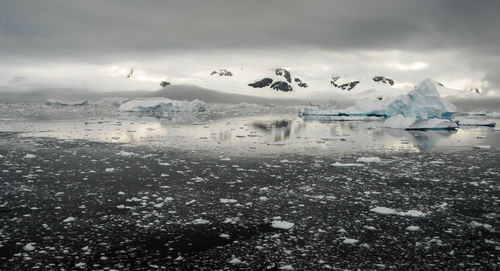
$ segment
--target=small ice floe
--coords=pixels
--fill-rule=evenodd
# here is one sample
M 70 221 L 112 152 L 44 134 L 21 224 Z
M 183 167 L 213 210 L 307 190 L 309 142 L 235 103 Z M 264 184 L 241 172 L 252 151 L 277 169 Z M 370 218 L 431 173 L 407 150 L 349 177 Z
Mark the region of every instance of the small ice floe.
M 393 209 L 385 207 L 376 207 L 369 210 L 372 212 L 374 212 L 379 214 L 390 215 L 397 214 L 397 211 Z
M 27 243 L 23 248 L 24 251 L 26 252 L 30 252 L 35 250 L 34 244 L 36 243 Z
M 492 229 L 492 225 L 484 223 L 485 224 L 481 223 L 474 221 L 473 221 L 469 224 L 472 228 L 476 228 L 481 227 L 487 230 L 488 230 Z
M 194 220 L 190 223 L 197 225 L 202 225 L 209 224 L 210 222 L 210 221 L 200 218 Z
M 237 200 L 233 199 L 228 199 L 222 198 L 218 200 L 221 202 L 219 203 L 228 204 L 233 203 L 237 203 Z
M 356 162 L 365 163 L 381 163 L 381 159 L 378 157 L 361 157 L 357 159 Z
M 36 158 L 36 155 L 32 154 L 27 154 L 22 158 L 27 159 L 32 159 Z
M 489 145 L 477 145 L 472 147 L 475 149 L 489 149 L 492 147 Z
M 127 194 L 126 193 L 121 191 L 120 190 L 117 194 L 122 196 L 123 195 Z
M 120 137 L 116 136 L 112 136 L 114 137 L 111 137 L 111 139 L 116 140 L 120 140 Z
M 228 157 L 224 157 L 219 160 L 221 161 L 228 161 L 232 160 Z
M 122 205 L 117 205 L 116 208 L 119 209 L 124 209 L 127 207 L 125 205 L 121 204 Z
M 170 166 L 170 163 L 159 162 L 158 164 L 161 166 Z
M 294 269 L 292 265 L 286 265 L 279 267 L 280 270 L 293 271 Z
M 285 221 L 280 221 L 276 220 L 272 222 L 271 227 L 278 229 L 281 229 L 288 230 L 294 227 L 294 223 L 287 222 Z
M 224 234 L 220 234 L 219 237 L 226 239 L 229 239 L 230 237 L 230 235 L 228 234 L 222 233 Z
M 284 146 L 285 144 L 285 142 L 279 141 L 277 142 L 268 142 L 267 145 Z
M 484 139 L 488 137 L 484 135 L 479 135 L 475 137 L 477 138 L 475 139 Z
M 500 127 L 496 127 L 491 130 L 495 131 L 500 131 Z
M 115 154 L 122 157 L 128 157 L 135 156 L 136 154 L 132 152 L 121 151 Z
M 106 168 L 105 171 L 105 173 L 113 173 L 115 170 L 115 168 Z
M 345 238 L 342 243 L 345 244 L 354 244 L 359 242 L 359 240 L 350 238 Z
M 336 162 L 332 164 L 331 165 L 331 166 L 338 167 L 360 167 L 364 166 L 364 164 L 356 163 L 344 163 Z
M 426 215 L 426 213 L 416 210 L 409 210 L 405 212 L 398 212 L 397 215 L 409 217 L 425 217 Z
M 73 217 L 69 217 L 65 219 L 61 222 L 67 223 L 74 222 L 76 219 Z
M 418 226 L 414 226 L 412 225 L 405 228 L 406 231 L 416 232 L 414 231 L 419 231 L 420 229 L 420 227 Z
M 496 126 L 496 122 L 478 119 L 461 119 L 463 120 L 459 120 L 458 123 L 461 126 L 487 126 L 492 127 Z

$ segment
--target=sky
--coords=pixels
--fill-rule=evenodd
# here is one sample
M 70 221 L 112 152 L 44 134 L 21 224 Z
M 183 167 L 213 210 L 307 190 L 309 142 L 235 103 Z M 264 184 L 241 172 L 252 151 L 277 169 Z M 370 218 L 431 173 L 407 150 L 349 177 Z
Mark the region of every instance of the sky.
M 424 0 L 415 1 L 395 0 L 310 0 L 306 1 L 284 0 L 207 0 L 203 1 L 185 0 L 180 1 L 88 0 L 84 1 L 62 0 L 29 1 L 25 0 L 1 0 L 0 5 L 0 64 L 3 68 L 0 78 L 0 91 L 52 88 L 83 89 L 97 91 L 158 90 L 160 81 L 166 80 L 176 84 L 192 84 L 216 88 L 224 84 L 224 91 L 241 92 L 240 87 L 260 78 L 274 68 L 285 67 L 295 74 L 314 80 L 327 82 L 333 73 L 353 77 L 383 75 L 394 79 L 400 88 L 408 88 L 426 78 L 431 78 L 453 88 L 461 89 L 480 88 L 486 96 L 500 97 L 500 1 Z M 228 84 L 209 77 L 210 71 L 220 68 L 230 69 L 236 77 Z M 126 75 L 133 66 L 134 76 L 127 80 Z

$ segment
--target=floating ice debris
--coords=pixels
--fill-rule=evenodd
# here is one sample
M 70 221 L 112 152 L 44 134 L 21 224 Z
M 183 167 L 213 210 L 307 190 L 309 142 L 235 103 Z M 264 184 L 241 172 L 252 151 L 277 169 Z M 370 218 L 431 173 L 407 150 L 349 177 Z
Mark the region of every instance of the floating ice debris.
M 494 127 L 496 126 L 496 122 L 492 121 L 476 119 L 462 119 L 458 121 L 458 125 L 463 126 L 483 126 Z
M 338 167 L 360 167 L 364 166 L 364 164 L 356 163 L 344 163 L 336 162 L 332 164 L 331 165 L 331 166 Z
M 124 195 L 127 193 L 120 191 L 116 194 L 120 195 Z
M 485 228 L 485 229 L 489 230 L 493 228 L 492 225 L 484 223 L 485 224 L 474 221 L 472 221 L 469 225 L 474 228 L 481 227 Z
M 201 225 L 208 224 L 210 223 L 210 221 L 200 218 L 194 220 L 190 223 L 197 225 Z
M 125 205 L 121 204 L 122 205 L 117 205 L 116 208 L 119 209 L 124 209 L 127 207 Z
M 268 142 L 267 145 L 285 146 L 283 145 L 285 145 L 285 142 L 279 141 L 277 142 Z
M 136 154 L 132 152 L 120 151 L 120 152 L 115 155 L 117 155 L 123 157 L 128 157 L 135 156 Z
M 227 239 L 231 238 L 230 237 L 230 235 L 228 234 L 220 234 L 219 237 Z
M 381 161 L 382 160 L 378 157 L 361 157 L 357 159 L 356 162 L 367 163 L 380 163 Z
M 166 98 L 162 98 L 157 98 L 139 99 L 128 101 L 120 105 L 119 111 L 124 112 L 133 112 L 156 113 L 181 112 L 206 112 L 206 104 L 199 100 L 190 101 L 185 101 L 171 100 Z
M 354 244 L 358 242 L 359 242 L 359 240 L 350 238 L 345 238 L 342 243 L 345 244 Z
M 478 146 L 473 146 L 474 149 L 489 149 L 492 147 L 489 145 L 476 145 Z
M 415 130 L 455 130 L 458 126 L 457 124 L 447 119 L 440 119 L 434 118 L 430 119 L 418 118 L 409 118 L 399 114 L 386 119 L 381 127 L 390 128 L 400 129 Z
M 278 268 L 281 270 L 290 271 L 291 271 L 295 270 L 294 269 L 292 265 L 285 265 Z
M 72 222 L 76 220 L 74 217 L 69 217 L 65 219 L 61 222 L 67 223 Z
M 54 99 L 50 99 L 46 101 L 46 105 L 50 105 L 65 106 L 82 106 L 90 104 L 85 100 L 77 101 L 63 101 Z
M 285 221 L 280 221 L 276 220 L 272 222 L 271 227 L 279 229 L 289 230 L 290 229 L 294 226 L 294 223 L 287 222 Z
M 390 215 L 397 214 L 397 211 L 393 209 L 385 207 L 376 207 L 369 210 L 372 212 L 374 212 L 379 214 Z
M 237 203 L 237 200 L 233 199 L 227 199 L 221 198 L 220 201 L 220 203 L 228 204 L 231 203 Z
M 419 231 L 420 229 L 420 227 L 418 226 L 409 226 L 404 229 L 407 231 L 412 231 L 410 232 Z
M 27 159 L 31 159 L 36 158 L 36 155 L 32 154 L 27 154 L 22 158 Z
M 115 168 L 106 168 L 105 171 L 105 173 L 113 173 L 115 170 Z
M 33 245 L 36 243 L 30 243 L 26 244 L 23 248 L 24 251 L 26 252 L 30 252 L 35 250 L 35 247 Z
M 235 265 L 244 263 L 241 261 L 241 260 L 235 257 L 233 257 L 229 262 L 229 263 Z
M 397 215 L 411 217 L 425 217 L 426 215 L 426 213 L 416 210 L 409 210 L 405 212 L 398 212 Z

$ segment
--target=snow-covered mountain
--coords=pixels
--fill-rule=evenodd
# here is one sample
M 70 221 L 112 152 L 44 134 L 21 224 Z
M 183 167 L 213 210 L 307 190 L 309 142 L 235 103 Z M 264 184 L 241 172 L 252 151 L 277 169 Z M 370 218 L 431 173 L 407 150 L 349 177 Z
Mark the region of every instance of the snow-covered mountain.
M 408 85 L 407 82 L 398 82 L 398 79 L 390 76 L 376 73 L 369 75 L 349 75 L 333 72 L 328 75 L 323 71 L 321 73 L 313 71 L 287 68 L 281 67 L 261 70 L 230 67 L 209 70 L 204 73 L 194 74 L 187 78 L 169 81 L 174 85 L 188 84 L 224 92 L 271 98 L 293 98 L 308 99 L 316 98 L 340 99 L 344 97 L 349 99 L 394 97 L 408 92 L 410 88 L 401 89 L 401 85 Z M 461 98 L 478 96 L 481 91 L 473 89 L 469 91 L 447 88 L 443 84 L 433 81 L 441 96 L 446 97 L 450 96 Z M 169 86 L 162 81 L 162 87 Z

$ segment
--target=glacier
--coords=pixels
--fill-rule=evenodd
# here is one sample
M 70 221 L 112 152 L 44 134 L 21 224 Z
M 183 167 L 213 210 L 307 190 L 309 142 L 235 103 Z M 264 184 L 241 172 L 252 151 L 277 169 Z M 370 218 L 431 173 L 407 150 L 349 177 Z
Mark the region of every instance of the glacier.
M 352 106 L 345 109 L 331 109 L 323 110 L 312 107 L 304 108 L 300 113 L 305 116 L 311 115 L 332 116 L 371 116 L 390 117 L 400 115 L 406 118 L 420 118 L 425 119 L 430 118 L 451 119 L 456 111 L 457 113 L 457 108 L 449 101 L 441 97 L 437 89 L 434 81 L 427 79 L 423 81 L 411 91 L 409 93 L 395 97 L 389 97 L 383 100 L 373 99 L 360 99 Z

